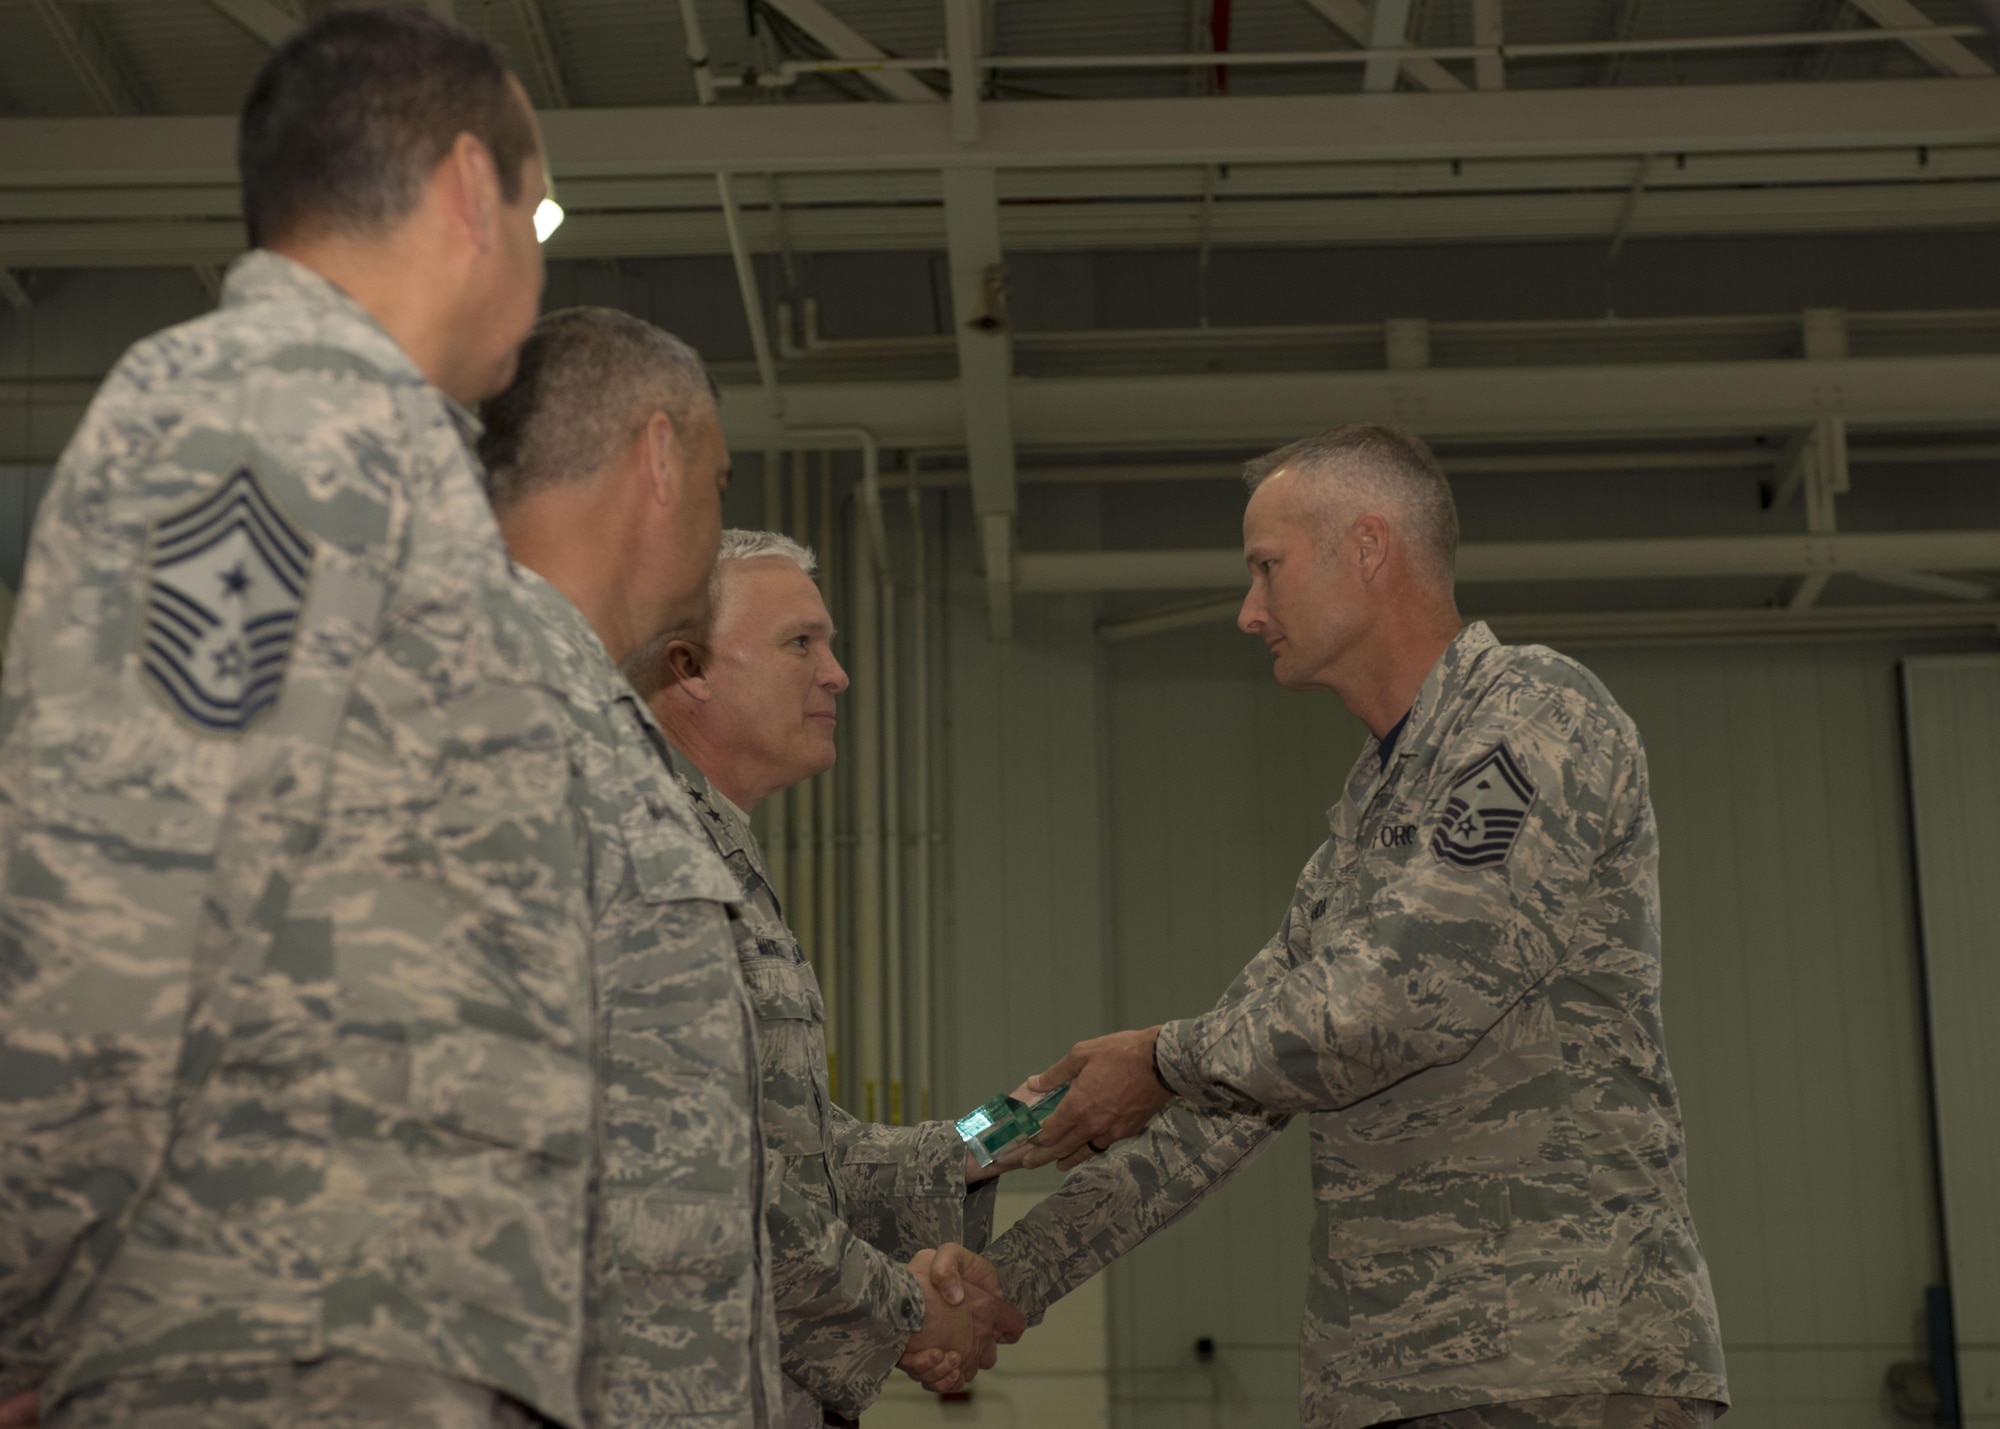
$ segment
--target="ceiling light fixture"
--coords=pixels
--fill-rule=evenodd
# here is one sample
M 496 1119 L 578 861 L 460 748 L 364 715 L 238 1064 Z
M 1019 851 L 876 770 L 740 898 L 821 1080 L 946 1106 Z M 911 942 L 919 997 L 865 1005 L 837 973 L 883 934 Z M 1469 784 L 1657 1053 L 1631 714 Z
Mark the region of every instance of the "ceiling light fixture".
M 534 222 L 538 243 L 546 243 L 564 220 L 565 213 L 562 207 L 551 198 L 544 198 L 539 204 L 534 215 Z

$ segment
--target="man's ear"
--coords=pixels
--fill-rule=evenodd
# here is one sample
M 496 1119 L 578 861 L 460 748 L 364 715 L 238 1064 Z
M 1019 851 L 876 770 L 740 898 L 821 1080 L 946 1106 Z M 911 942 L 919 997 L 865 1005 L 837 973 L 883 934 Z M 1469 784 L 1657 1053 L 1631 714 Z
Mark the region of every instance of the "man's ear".
M 1381 571 L 1387 559 L 1389 547 L 1389 531 L 1386 521 L 1378 515 L 1366 514 L 1356 520 L 1350 532 L 1351 549 L 1359 563 L 1361 580 L 1371 583 Z
M 656 411 L 647 419 L 643 439 L 646 446 L 651 494 L 656 503 L 671 508 L 680 504 L 683 456 L 676 427 L 668 413 Z
M 433 176 L 442 183 L 442 194 L 451 223 L 478 251 L 485 252 L 497 241 L 501 195 L 497 171 L 489 151 L 479 139 L 468 133 L 460 133 Z
M 681 688 L 693 698 L 704 703 L 713 697 L 705 671 L 710 656 L 704 646 L 687 639 L 675 638 L 668 642 L 662 655 L 662 662 L 669 681 Z

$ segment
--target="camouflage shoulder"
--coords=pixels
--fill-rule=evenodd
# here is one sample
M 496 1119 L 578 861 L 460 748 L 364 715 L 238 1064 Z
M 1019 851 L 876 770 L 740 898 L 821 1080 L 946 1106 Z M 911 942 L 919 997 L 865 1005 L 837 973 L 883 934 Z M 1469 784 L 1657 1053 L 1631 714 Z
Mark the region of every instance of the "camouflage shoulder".
M 1638 743 L 1636 728 L 1601 679 L 1579 660 L 1546 646 L 1532 644 L 1502 647 L 1493 654 L 1498 665 L 1479 702 L 1524 712 L 1540 709 L 1548 712 L 1574 731 L 1608 735 L 1621 742 Z

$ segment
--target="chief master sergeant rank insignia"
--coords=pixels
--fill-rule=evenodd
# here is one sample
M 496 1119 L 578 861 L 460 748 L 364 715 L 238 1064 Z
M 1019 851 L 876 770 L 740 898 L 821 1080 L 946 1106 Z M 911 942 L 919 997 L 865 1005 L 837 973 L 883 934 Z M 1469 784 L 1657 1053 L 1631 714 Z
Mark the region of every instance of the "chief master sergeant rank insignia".
M 159 520 L 151 532 L 143 669 L 171 706 L 200 728 L 223 733 L 240 733 L 277 700 L 312 555 L 312 543 L 288 521 L 247 468 L 239 468 L 220 488 L 184 510 Z

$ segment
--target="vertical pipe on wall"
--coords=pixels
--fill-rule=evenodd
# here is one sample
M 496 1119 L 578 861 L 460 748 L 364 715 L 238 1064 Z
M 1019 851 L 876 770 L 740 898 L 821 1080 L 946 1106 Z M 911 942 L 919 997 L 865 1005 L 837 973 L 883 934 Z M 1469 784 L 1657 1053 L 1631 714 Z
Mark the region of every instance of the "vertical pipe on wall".
M 829 950 L 822 940 L 815 916 L 818 904 L 817 868 L 820 855 L 815 805 L 821 779 L 817 777 L 803 781 L 790 791 L 794 840 L 791 882 L 784 895 L 790 925 L 801 940 L 831 1008 L 834 993 L 828 982 Z M 809 492 L 804 454 L 789 454 L 791 536 L 802 543 L 811 543 Z M 819 578 L 823 592 L 828 577 L 823 564 Z
M 858 495 L 851 508 L 853 568 L 851 591 L 854 630 L 853 743 L 854 905 L 855 1019 L 858 1041 L 857 1090 L 860 1100 L 857 1115 L 870 1122 L 882 1118 L 884 1069 L 882 949 L 881 737 L 880 588 L 869 568 L 871 554 L 867 510 Z
M 846 1035 L 846 1022 L 842 1015 L 847 1005 L 843 961 L 839 944 L 837 811 L 835 805 L 835 775 L 831 771 L 818 777 L 817 896 L 819 924 L 817 935 L 821 950 L 823 994 L 828 1004 L 830 1080 L 836 1100 L 841 1096 L 843 1068 L 852 1065 L 837 1053 Z M 835 589 L 834 514 L 830 461 L 824 453 L 818 455 L 819 526 L 817 543 L 822 563 L 822 582 L 830 609 L 835 607 L 839 595 Z
M 782 903 L 789 909 L 790 829 L 791 793 L 781 788 L 768 797 L 763 806 L 764 822 L 763 850 L 772 885 Z M 768 450 L 763 457 L 763 498 L 762 519 L 765 530 L 783 530 L 784 453 Z
M 903 858 L 900 764 L 903 756 L 898 734 L 899 673 L 896 597 L 892 566 L 885 550 L 877 553 L 876 574 L 880 592 L 878 615 L 881 681 L 883 843 L 885 848 L 883 880 L 883 969 L 886 1078 L 888 1086 L 886 1119 L 893 1124 L 904 1124 L 904 1092 L 907 1083 L 903 929 Z
M 932 989 L 929 626 L 929 571 L 924 529 L 925 514 L 922 491 L 913 483 L 906 489 L 914 560 L 912 605 L 911 718 L 912 811 L 911 874 L 912 903 L 909 929 L 910 1007 L 913 1014 L 909 1074 L 915 1121 L 929 1120 L 935 1075 L 933 1064 L 933 998 Z

